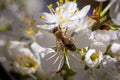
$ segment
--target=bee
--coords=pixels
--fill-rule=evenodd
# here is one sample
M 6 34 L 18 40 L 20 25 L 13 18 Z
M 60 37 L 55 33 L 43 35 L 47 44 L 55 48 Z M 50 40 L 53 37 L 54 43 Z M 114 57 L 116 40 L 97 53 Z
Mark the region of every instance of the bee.
M 57 41 L 61 43 L 61 45 L 62 45 L 69 50 L 74 51 L 76 50 L 76 47 L 73 42 L 70 36 L 66 35 L 66 33 L 68 28 L 66 28 L 65 32 L 64 30 L 60 28 L 60 26 L 57 27 L 53 28 L 53 31 L 52 31 L 54 35 L 55 36 Z

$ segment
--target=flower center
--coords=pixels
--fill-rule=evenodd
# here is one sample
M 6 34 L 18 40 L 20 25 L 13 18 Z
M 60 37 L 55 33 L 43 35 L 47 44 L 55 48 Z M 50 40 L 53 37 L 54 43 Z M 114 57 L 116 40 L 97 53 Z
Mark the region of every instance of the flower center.
M 68 22 L 69 21 L 64 19 L 62 20 L 59 22 L 58 21 L 59 25 L 63 25 L 63 24 Z
M 92 61 L 96 61 L 96 59 L 101 55 L 98 53 L 93 53 L 90 57 Z
M 37 68 L 38 65 L 36 61 L 29 56 L 25 55 L 25 56 L 20 57 L 18 61 L 19 66 L 23 67 L 32 68 Z
M 27 29 L 26 30 L 25 32 L 27 32 L 25 33 L 29 35 L 34 33 L 34 30 L 31 28 Z

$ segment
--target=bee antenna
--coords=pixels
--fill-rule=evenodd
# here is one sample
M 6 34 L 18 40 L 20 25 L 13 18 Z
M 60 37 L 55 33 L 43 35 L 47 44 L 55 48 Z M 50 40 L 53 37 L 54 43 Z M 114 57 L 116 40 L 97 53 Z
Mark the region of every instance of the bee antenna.
M 66 34 L 68 29 L 68 28 L 67 26 L 64 34 Z
M 61 28 L 59 24 L 58 28 L 61 30 Z

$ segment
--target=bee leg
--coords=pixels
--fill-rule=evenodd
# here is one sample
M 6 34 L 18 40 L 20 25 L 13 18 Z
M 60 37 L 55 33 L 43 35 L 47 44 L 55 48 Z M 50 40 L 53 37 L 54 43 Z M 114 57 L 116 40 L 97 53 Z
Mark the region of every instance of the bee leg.
M 67 26 L 64 34 L 65 35 L 66 35 L 68 28 Z

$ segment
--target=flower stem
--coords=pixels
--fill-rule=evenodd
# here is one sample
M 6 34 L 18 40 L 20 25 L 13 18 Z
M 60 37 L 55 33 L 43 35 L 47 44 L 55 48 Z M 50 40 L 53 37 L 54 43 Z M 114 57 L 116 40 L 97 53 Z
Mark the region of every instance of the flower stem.
M 99 27 L 103 25 L 105 23 L 110 20 L 110 18 L 107 14 L 106 16 L 97 21 L 96 20 L 96 24 L 95 22 L 93 26 L 91 26 L 91 30 L 93 31 L 99 29 Z
M 110 8 L 116 0 L 111 0 L 111 1 L 103 11 L 101 12 L 100 17 L 102 17 L 108 12 Z
M 101 1 L 99 4 L 98 15 L 100 18 L 100 14 L 103 6 L 103 2 Z

